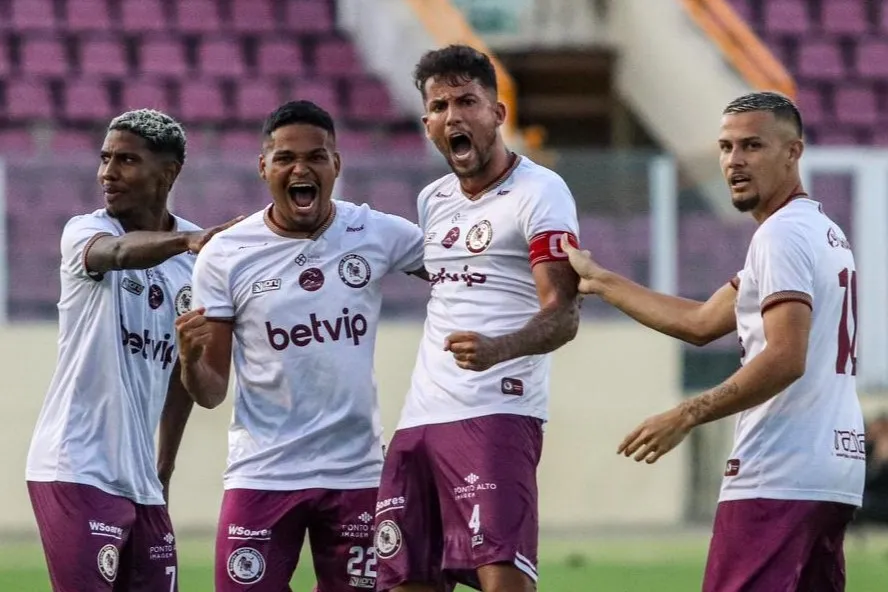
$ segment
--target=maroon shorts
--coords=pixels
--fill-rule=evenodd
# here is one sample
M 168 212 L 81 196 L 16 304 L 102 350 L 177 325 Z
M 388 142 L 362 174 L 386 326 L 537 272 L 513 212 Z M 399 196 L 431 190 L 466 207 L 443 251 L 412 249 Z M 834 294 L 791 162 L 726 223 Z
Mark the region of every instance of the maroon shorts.
M 271 591 L 289 590 L 289 583 L 296 568 L 306 533 L 309 537 L 319 592 L 351 592 L 375 589 L 377 562 L 373 545 L 373 509 L 378 491 L 373 488 L 353 490 L 312 489 L 299 491 L 266 491 L 243 489 L 225 490 L 216 541 L 216 561 L 215 574 L 216 592 Z
M 177 557 L 173 530 L 166 506 L 137 504 L 126 498 L 109 494 L 92 486 L 63 482 L 29 482 L 28 488 L 47 562 L 50 578 L 54 592 L 69 592 L 125 590 L 129 592 L 177 591 Z
M 498 563 L 511 563 L 533 580 L 537 580 L 538 498 L 536 472 L 542 449 L 542 420 L 525 416 L 500 414 L 441 424 L 434 424 L 398 430 L 394 435 L 387 452 L 376 510 L 376 551 L 379 562 L 378 591 L 383 592 L 407 583 L 440 584 L 457 582 L 479 589 L 476 571 L 481 566 Z
M 750 499 L 720 502 L 717 509 L 702 592 L 747 592 L 771 590 L 785 592 L 842 592 L 845 588 L 845 565 L 843 547 L 845 531 L 854 514 L 855 506 L 840 503 L 796 500 Z

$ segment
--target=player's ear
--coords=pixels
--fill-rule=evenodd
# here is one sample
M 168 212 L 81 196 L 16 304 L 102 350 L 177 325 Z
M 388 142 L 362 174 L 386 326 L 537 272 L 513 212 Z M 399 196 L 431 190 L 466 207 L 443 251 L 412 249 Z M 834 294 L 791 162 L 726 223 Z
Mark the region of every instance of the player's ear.
M 804 141 L 801 139 L 794 139 L 790 145 L 790 158 L 793 163 L 798 163 L 804 151 Z
M 162 174 L 162 184 L 165 186 L 167 191 L 170 191 L 182 168 L 181 162 L 173 161 L 169 161 L 164 166 Z
M 429 125 L 429 119 L 428 115 L 423 115 L 421 118 L 422 123 L 424 127 L 426 136 L 427 138 L 431 139 Z
M 264 153 L 260 153 L 258 160 L 258 170 L 260 178 L 264 181 L 267 179 L 265 169 L 265 157 Z
M 496 118 L 496 122 L 497 126 L 503 125 L 506 119 L 507 109 L 504 103 L 497 101 L 495 108 Z
M 341 170 L 341 154 L 336 150 L 333 154 L 333 162 L 335 174 L 335 178 L 338 178 Z

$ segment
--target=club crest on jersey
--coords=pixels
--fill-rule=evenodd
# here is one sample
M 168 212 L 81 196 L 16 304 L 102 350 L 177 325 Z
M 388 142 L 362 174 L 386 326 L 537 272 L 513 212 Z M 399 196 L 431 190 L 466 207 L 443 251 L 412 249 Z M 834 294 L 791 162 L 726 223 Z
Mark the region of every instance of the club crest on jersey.
M 299 285 L 305 290 L 311 292 L 319 290 L 323 286 L 325 279 L 322 271 L 318 268 L 308 268 L 301 273 L 299 277 Z
M 375 543 L 377 556 L 383 559 L 388 559 L 397 555 L 401 548 L 402 544 L 402 535 L 400 529 L 396 523 L 390 520 L 385 520 L 379 524 L 376 530 Z
M 112 544 L 106 544 L 100 550 L 97 557 L 97 561 L 98 569 L 103 578 L 109 583 L 113 583 L 116 579 L 119 563 L 119 550 Z
M 341 280 L 348 286 L 355 289 L 364 287 L 368 284 L 371 277 L 371 270 L 368 261 L 359 255 L 351 253 L 341 259 L 338 269 Z
M 460 234 L 460 230 L 459 227 L 453 227 L 447 232 L 446 236 L 442 239 L 441 243 L 444 248 L 450 249 L 456 242 L 459 238 Z
M 192 289 L 190 285 L 184 285 L 178 292 L 174 300 L 176 315 L 182 315 L 191 310 L 192 294 Z
M 157 284 L 152 284 L 149 286 L 148 297 L 148 301 L 150 308 L 155 310 L 159 308 L 163 303 L 165 298 L 162 288 Z
M 479 253 L 485 250 L 489 245 L 492 239 L 493 232 L 491 223 L 487 220 L 484 220 L 471 227 L 466 236 L 466 247 L 472 253 Z
M 266 561 L 260 552 L 250 547 L 242 547 L 232 552 L 227 561 L 227 569 L 229 577 L 235 582 L 239 584 L 253 584 L 259 582 L 264 575 L 266 565 Z

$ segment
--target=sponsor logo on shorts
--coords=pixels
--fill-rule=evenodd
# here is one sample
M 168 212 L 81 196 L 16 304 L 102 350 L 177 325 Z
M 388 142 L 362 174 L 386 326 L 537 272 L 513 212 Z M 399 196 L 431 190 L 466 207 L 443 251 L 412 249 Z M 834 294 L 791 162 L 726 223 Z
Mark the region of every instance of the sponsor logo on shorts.
M 141 295 L 144 290 L 144 286 L 140 283 L 130 278 L 124 277 L 121 282 L 121 287 L 125 290 L 137 296 Z
M 353 253 L 347 255 L 341 259 L 338 268 L 339 275 L 342 281 L 348 286 L 356 289 L 364 287 L 369 283 L 371 276 L 371 269 L 367 260 L 361 256 Z
M 393 497 L 377 501 L 376 508 L 376 513 L 378 514 L 382 511 L 386 511 L 392 509 L 400 509 L 404 507 L 406 503 L 406 498 L 402 496 Z
M 739 473 L 741 463 L 739 459 L 729 459 L 726 464 L 724 476 L 729 477 L 737 476 Z
M 175 310 L 177 315 L 182 315 L 191 310 L 192 294 L 192 287 L 189 285 L 184 285 L 178 292 L 174 300 Z
M 349 577 L 349 586 L 356 588 L 375 589 L 377 579 L 363 576 L 355 576 L 353 575 Z
M 497 484 L 492 482 L 486 482 L 480 477 L 473 472 L 463 478 L 467 485 L 461 486 L 457 486 L 453 488 L 454 500 L 474 498 L 480 492 L 497 489 Z
M 117 575 L 119 563 L 119 553 L 117 548 L 111 544 L 107 544 L 100 549 L 97 558 L 97 563 L 99 572 L 107 582 L 112 583 L 115 581 Z
M 523 385 L 523 381 L 519 379 L 509 378 L 503 378 L 501 382 L 501 390 L 504 394 L 509 395 L 520 396 L 524 394 Z
M 349 523 L 340 524 L 340 536 L 344 538 L 355 538 L 362 539 L 371 537 L 374 530 L 373 519 L 372 515 L 365 511 L 357 517 L 357 521 Z
M 227 569 L 229 577 L 235 582 L 239 584 L 253 584 L 259 582 L 264 575 L 266 566 L 266 561 L 260 552 L 250 547 L 242 547 L 232 552 L 227 561 Z
M 400 529 L 396 523 L 390 520 L 385 520 L 380 523 L 376 529 L 375 542 L 376 552 L 377 556 L 383 559 L 389 559 L 397 555 L 401 548 L 402 544 L 402 535 Z
M 252 284 L 251 293 L 254 294 L 259 294 L 270 291 L 279 290 L 281 287 L 282 283 L 280 278 L 276 278 L 272 279 L 268 279 L 255 282 Z
M 172 559 L 175 555 L 176 548 L 174 544 L 175 538 L 172 533 L 167 533 L 162 539 L 165 544 L 153 546 L 149 547 L 149 560 L 165 560 Z
M 270 540 L 272 535 L 272 529 L 252 529 L 234 524 L 228 524 L 228 538 L 244 540 L 250 539 L 264 541 Z
M 89 528 L 93 536 L 104 536 L 119 539 L 123 539 L 124 530 L 120 527 L 106 524 L 106 523 L 94 520 L 89 520 Z
M 839 457 L 856 460 L 861 460 L 865 461 L 865 432 L 858 433 L 856 430 L 834 430 L 834 454 Z

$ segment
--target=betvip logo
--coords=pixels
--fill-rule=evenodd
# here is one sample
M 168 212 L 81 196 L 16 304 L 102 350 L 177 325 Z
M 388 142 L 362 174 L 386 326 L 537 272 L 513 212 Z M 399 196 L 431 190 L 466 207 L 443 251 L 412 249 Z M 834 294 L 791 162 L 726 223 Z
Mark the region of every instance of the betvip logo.
M 342 309 L 343 316 L 337 317 L 332 321 L 318 318 L 317 314 L 313 313 L 309 314 L 309 324 L 298 324 L 289 329 L 275 327 L 269 322 L 265 323 L 268 342 L 275 350 L 282 351 L 292 345 L 296 347 L 305 347 L 313 342 L 324 343 L 328 340 L 337 342 L 344 338 L 351 341 L 354 346 L 360 345 L 360 338 L 366 334 L 368 327 L 366 318 L 360 313 L 351 317 L 348 308 Z
M 120 327 L 124 349 L 129 351 L 132 355 L 141 356 L 144 360 L 160 361 L 164 370 L 173 362 L 174 343 L 169 333 L 164 334 L 163 339 L 158 341 L 147 328 L 140 334 L 130 331 L 124 324 L 121 316 Z

